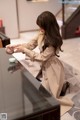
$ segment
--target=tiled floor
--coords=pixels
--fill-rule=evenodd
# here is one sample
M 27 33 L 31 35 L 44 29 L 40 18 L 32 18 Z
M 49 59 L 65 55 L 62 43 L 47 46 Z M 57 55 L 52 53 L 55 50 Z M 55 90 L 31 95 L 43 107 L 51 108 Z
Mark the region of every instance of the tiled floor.
M 73 39 L 64 40 L 63 43 L 63 47 L 62 47 L 64 51 L 65 52 L 61 53 L 61 59 L 65 61 L 67 63 L 71 65 L 75 68 L 79 70 L 80 72 L 80 38 L 71 38 Z

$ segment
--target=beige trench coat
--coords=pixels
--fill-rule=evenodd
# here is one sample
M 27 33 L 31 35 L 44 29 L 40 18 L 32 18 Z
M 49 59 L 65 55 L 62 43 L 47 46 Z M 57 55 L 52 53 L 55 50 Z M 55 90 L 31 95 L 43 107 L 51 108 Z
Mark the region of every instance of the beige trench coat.
M 40 34 L 28 43 L 26 45 L 25 43 L 26 49 L 25 48 L 26 55 L 28 55 L 31 59 L 32 60 L 39 61 L 39 63 L 42 63 L 42 75 L 43 81 L 42 79 L 42 84 L 56 99 L 60 102 L 61 106 L 61 115 L 62 115 L 66 112 L 72 107 L 73 103 L 70 99 L 66 97 L 67 96 L 61 97 L 59 96 L 61 92 L 62 87 L 64 82 L 64 69 L 62 64 L 60 60 L 55 56 L 54 49 L 52 46 L 47 47 L 44 51 L 42 51 L 42 47 L 44 43 L 43 39 L 44 35 L 42 33 L 38 33 Z M 36 52 L 33 51 L 33 49 L 37 46 L 38 46 L 41 52 L 40 54 Z

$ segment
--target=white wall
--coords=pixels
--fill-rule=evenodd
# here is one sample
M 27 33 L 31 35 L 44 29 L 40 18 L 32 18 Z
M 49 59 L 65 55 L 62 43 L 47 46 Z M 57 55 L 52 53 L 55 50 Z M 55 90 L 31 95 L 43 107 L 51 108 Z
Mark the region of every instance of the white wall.
M 4 19 L 3 20 L 3 23 L 5 28 L 5 32 L 7 36 L 11 38 L 15 38 L 18 37 L 18 29 L 17 20 L 16 7 L 16 2 L 15 1 L 17 0 L 0 0 L 0 18 Z
M 27 31 L 37 29 L 36 20 L 37 16 L 42 12 L 46 10 L 48 10 L 54 13 L 55 15 L 61 8 L 61 3 L 60 5 L 59 0 L 49 0 L 49 2 L 44 2 L 34 3 L 24 0 L 17 0 L 18 5 L 18 9 L 19 23 L 19 30 L 20 32 L 25 31 Z M 0 0 L 0 18 L 4 19 L 3 20 L 3 21 L 5 28 L 5 32 L 8 37 L 13 38 L 17 38 L 18 36 L 18 22 L 17 17 L 16 4 L 16 0 Z
M 19 27 L 20 31 L 25 31 L 37 29 L 36 20 L 37 16 L 42 12 L 46 10 L 48 10 L 54 13 L 55 15 L 61 8 L 61 3 L 59 3 L 59 0 L 50 0 L 47 2 L 39 2 L 35 3 L 24 0 L 18 0 L 18 9 L 19 13 L 18 11 L 19 15 Z

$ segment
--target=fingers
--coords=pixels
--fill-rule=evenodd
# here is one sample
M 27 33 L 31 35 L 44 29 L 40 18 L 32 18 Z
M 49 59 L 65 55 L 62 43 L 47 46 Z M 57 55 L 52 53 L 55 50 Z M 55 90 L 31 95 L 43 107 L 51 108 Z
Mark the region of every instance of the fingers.
M 14 50 L 14 53 L 19 52 L 19 51 L 16 47 Z
M 6 48 L 10 48 L 11 45 L 9 44 L 10 45 L 6 45 Z
M 21 44 L 14 45 L 10 44 L 5 47 L 7 48 L 13 49 L 19 46 L 21 46 Z
M 19 46 L 15 48 L 14 51 L 15 52 L 23 52 L 24 51 L 24 47 L 23 46 Z
M 15 52 L 14 51 L 8 48 L 5 48 L 5 50 L 7 54 L 11 54 Z
M 10 43 L 9 45 L 7 45 L 5 49 L 6 51 L 6 53 L 10 54 L 14 53 L 14 49 L 11 45 Z
M 18 51 L 14 50 L 16 49 L 16 47 L 20 46 L 20 44 L 16 45 L 8 44 L 10 45 L 7 45 L 5 49 L 6 51 L 6 53 L 11 54 Z
M 14 45 L 8 44 L 10 45 L 7 45 L 5 49 L 6 51 L 6 53 L 10 54 L 18 52 L 23 52 L 24 47 L 20 44 Z

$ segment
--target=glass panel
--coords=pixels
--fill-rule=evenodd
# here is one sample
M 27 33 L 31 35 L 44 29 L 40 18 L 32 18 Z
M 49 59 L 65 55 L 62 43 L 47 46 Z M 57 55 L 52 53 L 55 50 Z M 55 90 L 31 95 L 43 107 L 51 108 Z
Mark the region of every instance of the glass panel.
M 61 4 L 62 2 L 63 9 L 62 7 L 63 11 L 62 9 L 63 13 L 63 15 L 64 19 L 63 17 L 64 21 L 63 19 L 64 23 L 65 23 L 65 22 L 76 10 L 80 4 L 80 0 L 60 0 Z
M 72 15 L 74 11 L 75 12 L 76 9 L 78 8 L 79 4 L 78 2 L 75 3 L 75 0 L 73 0 L 73 1 L 72 0 L 69 3 L 65 3 L 65 6 L 64 6 L 65 8 L 64 9 L 65 9 L 64 11 L 66 12 L 64 14 L 65 21 Z M 71 2 L 72 1 L 72 2 Z

